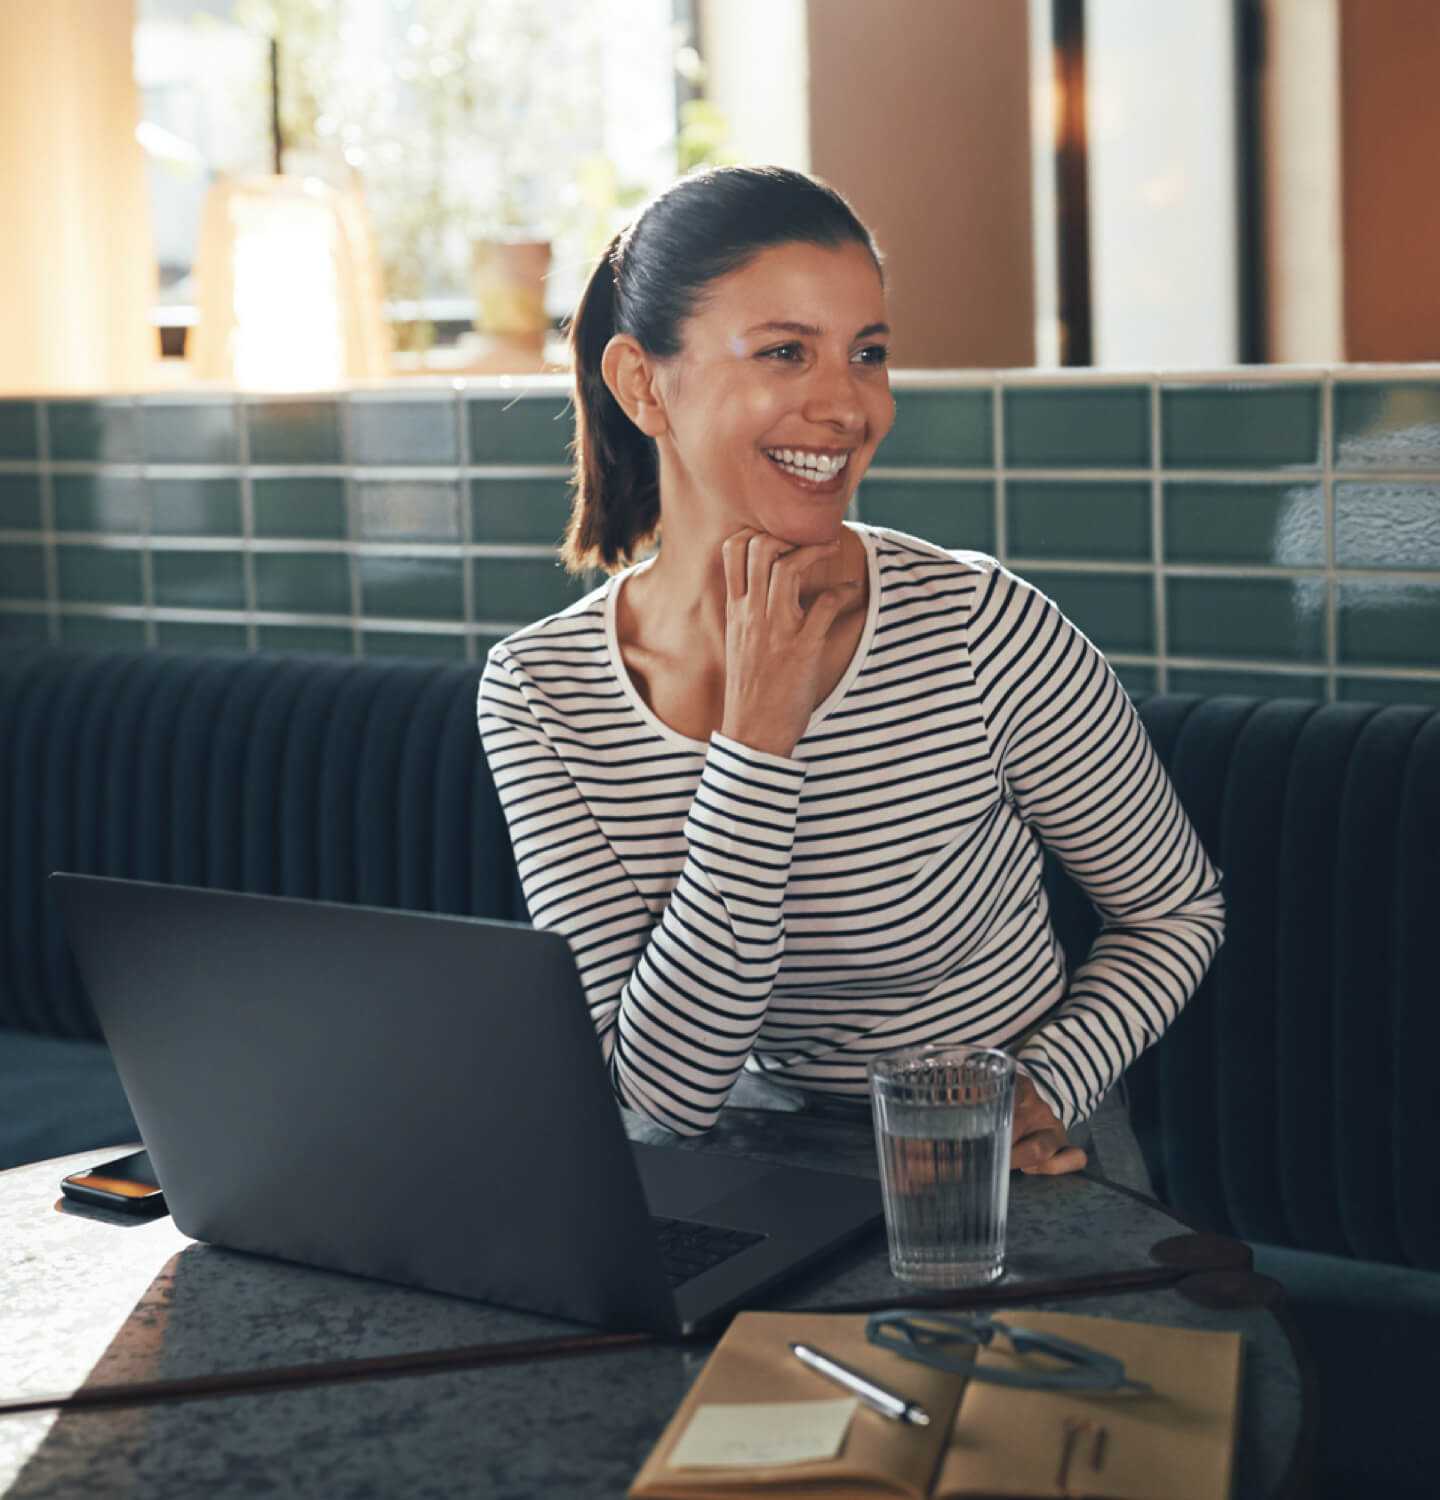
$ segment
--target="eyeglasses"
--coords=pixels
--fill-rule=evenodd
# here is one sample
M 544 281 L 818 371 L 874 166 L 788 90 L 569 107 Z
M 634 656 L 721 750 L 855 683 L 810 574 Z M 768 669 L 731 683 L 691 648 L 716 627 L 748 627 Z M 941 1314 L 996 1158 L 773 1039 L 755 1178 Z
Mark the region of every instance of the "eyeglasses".
M 1149 1393 L 1150 1385 L 1126 1378 L 1123 1361 L 1094 1348 L 1051 1334 L 1015 1327 L 983 1315 L 971 1317 L 941 1313 L 908 1314 L 897 1309 L 873 1313 L 866 1322 L 866 1340 L 916 1363 L 995 1385 L 1034 1390 Z M 989 1348 L 997 1336 L 1007 1341 L 1012 1352 L 1022 1359 L 1031 1354 L 1044 1354 L 1063 1362 L 1061 1368 L 1026 1366 L 1018 1369 L 997 1365 L 981 1365 L 958 1350 L 973 1346 Z

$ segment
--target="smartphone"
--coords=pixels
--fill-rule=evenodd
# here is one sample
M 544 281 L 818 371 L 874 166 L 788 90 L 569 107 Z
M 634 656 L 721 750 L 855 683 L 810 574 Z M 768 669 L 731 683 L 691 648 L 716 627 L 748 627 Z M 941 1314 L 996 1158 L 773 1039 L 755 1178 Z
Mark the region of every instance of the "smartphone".
M 61 1184 L 62 1192 L 74 1201 L 140 1216 L 155 1216 L 167 1212 L 164 1196 L 154 1174 L 147 1151 L 143 1150 L 64 1178 Z

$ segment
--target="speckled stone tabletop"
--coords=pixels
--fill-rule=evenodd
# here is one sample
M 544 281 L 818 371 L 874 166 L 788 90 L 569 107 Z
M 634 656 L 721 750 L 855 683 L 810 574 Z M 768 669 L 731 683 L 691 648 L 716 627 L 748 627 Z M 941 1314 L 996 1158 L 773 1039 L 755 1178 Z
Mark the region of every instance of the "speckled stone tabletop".
M 707 1345 L 656 1345 L 541 1362 L 97 1411 L 0 1415 L 0 1492 L 9 1497 L 341 1496 L 620 1497 L 709 1352 Z M 60 1176 L 122 1153 L 117 1148 L 0 1172 L 0 1398 L 72 1391 L 80 1386 L 207 1375 L 580 1332 L 578 1325 L 217 1249 L 186 1239 L 168 1218 L 142 1222 L 59 1199 Z M 1244 1499 L 1273 1495 L 1294 1455 L 1301 1424 L 1301 1379 L 1281 1323 L 1265 1308 L 1219 1311 L 1199 1306 L 1171 1289 L 1041 1303 L 1070 1311 L 1245 1333 L 1243 1415 L 1235 1495 Z M 1016 1282 L 1151 1265 L 1150 1246 L 1184 1229 L 1156 1206 L 1079 1175 L 1012 1180 L 1007 1279 Z M 687 1147 L 875 1174 L 873 1138 L 864 1120 L 732 1108 L 709 1135 Z M 877 1234 L 786 1284 L 758 1305 L 815 1309 L 905 1293 L 888 1273 L 883 1234 Z M 632 1136 L 677 1143 L 658 1129 L 630 1119 Z

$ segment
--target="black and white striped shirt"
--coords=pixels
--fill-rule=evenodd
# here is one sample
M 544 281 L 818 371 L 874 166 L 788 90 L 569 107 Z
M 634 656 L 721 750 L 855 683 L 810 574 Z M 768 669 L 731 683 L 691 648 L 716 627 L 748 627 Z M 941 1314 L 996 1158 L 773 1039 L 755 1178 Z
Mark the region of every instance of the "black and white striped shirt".
M 1090 1114 L 1123 1070 L 1164 1031 L 1199 984 L 1223 937 L 1220 885 L 1124 691 L 1094 646 L 1040 593 L 983 553 L 955 553 L 892 530 L 856 525 L 869 556 L 869 615 L 852 662 L 787 759 L 714 735 L 707 744 L 680 736 L 652 714 L 623 669 L 614 615 L 623 573 L 563 612 L 521 630 L 492 648 L 479 693 L 479 730 L 511 834 L 532 921 L 567 935 L 620 1101 L 681 1133 L 707 1130 L 744 1066 L 803 1089 L 863 1097 L 870 1056 L 931 1040 L 1011 1049 L 1066 1125 Z M 1094 901 L 1104 925 L 1086 961 L 1069 978 L 1042 884 L 1042 839 Z

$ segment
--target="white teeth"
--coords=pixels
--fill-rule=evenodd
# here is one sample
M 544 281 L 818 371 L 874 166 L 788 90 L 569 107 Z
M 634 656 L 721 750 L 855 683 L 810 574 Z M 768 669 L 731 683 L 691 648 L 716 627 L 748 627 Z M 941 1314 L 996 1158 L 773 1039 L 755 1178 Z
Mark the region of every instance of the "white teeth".
M 842 470 L 848 461 L 849 453 L 831 456 L 791 449 L 766 450 L 781 466 L 804 477 L 822 480 L 832 478 Z

